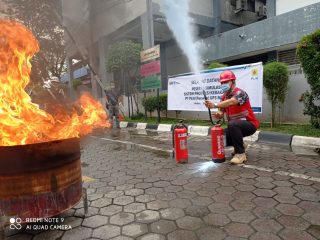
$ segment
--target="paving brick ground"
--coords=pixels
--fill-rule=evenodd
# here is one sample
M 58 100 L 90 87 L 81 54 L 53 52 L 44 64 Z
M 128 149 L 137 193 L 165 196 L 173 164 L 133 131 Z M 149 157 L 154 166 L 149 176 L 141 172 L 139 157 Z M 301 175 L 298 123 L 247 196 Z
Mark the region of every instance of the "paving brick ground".
M 227 239 L 274 240 L 272 239 L 297 240 L 320 239 L 320 159 L 316 157 L 307 157 L 297 156 L 285 147 L 255 143 L 250 146 L 248 152 L 249 161 L 247 166 L 233 166 L 226 163 L 217 165 L 206 159 L 210 156 L 210 140 L 206 137 L 192 137 L 189 144 L 192 156 L 188 164 L 176 165 L 168 152 L 154 150 L 130 144 L 123 144 L 100 139 L 105 138 L 121 141 L 128 141 L 170 150 L 171 144 L 169 135 L 157 135 L 153 133 L 143 136 L 134 133 L 128 134 L 123 130 L 120 135 L 115 133 L 99 135 L 95 138 L 87 138 L 83 146 L 82 159 L 83 175 L 94 179 L 84 184 L 88 191 L 89 213 L 87 217 L 83 216 L 84 209 L 82 202 L 62 215 L 68 224 L 72 225 L 72 230 L 62 231 L 23 231 L 11 236 L 7 239 L 76 239 L 151 240 Z

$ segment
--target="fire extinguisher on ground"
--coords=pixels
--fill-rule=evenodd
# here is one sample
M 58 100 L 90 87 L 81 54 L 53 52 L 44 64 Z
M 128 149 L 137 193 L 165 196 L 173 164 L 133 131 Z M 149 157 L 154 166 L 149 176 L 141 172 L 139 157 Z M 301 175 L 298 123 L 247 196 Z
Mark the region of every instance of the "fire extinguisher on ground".
M 220 124 L 219 125 L 220 120 L 219 120 L 215 123 L 213 122 L 210 108 L 208 108 L 208 111 L 211 123 L 214 125 L 211 129 L 211 141 L 212 157 L 212 161 L 216 163 L 221 163 L 225 161 L 224 141 L 224 131 Z M 208 101 L 205 90 L 203 90 L 204 99 Z
M 220 124 L 216 123 L 211 129 L 211 142 L 212 154 L 212 158 L 213 162 L 217 163 L 221 163 L 225 161 L 224 139 L 224 131 Z
M 188 161 L 188 155 L 187 142 L 188 130 L 187 126 L 180 121 L 179 123 L 174 126 L 173 131 L 173 157 L 175 157 L 176 162 L 179 163 L 187 163 Z

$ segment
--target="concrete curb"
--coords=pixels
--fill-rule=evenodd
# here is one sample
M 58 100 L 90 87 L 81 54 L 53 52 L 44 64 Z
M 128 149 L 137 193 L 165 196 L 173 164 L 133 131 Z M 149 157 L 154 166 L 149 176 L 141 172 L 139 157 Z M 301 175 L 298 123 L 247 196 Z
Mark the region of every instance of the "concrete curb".
M 320 138 L 312 137 L 308 137 L 293 135 L 274 132 L 258 131 L 251 136 L 243 138 L 245 141 L 254 142 L 274 143 L 276 144 L 294 147 L 302 147 L 311 148 L 315 149 L 320 147 Z M 135 128 L 141 130 L 155 130 L 159 132 L 171 132 L 174 126 L 170 124 L 150 124 L 142 123 L 124 122 L 120 122 L 120 128 Z M 189 134 L 195 136 L 206 136 L 210 135 L 210 131 L 211 127 L 203 126 L 199 126 L 189 125 L 188 130 Z

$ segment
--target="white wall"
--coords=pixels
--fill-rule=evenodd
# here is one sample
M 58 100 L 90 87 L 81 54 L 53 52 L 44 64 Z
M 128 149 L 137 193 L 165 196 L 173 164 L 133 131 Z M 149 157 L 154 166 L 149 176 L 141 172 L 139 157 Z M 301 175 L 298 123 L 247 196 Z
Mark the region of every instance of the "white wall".
M 320 0 L 277 0 L 276 3 L 276 15 L 278 15 L 295 10 L 296 9 L 304 7 L 312 4 L 319 3 L 320 1 Z

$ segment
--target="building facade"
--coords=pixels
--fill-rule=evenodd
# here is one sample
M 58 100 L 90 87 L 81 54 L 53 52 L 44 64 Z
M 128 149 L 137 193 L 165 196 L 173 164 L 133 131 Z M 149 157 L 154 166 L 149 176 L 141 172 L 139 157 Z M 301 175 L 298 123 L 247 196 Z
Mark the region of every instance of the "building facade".
M 232 65 L 251 63 L 260 61 L 265 62 L 272 60 L 278 60 L 288 64 L 290 71 L 290 88 L 286 101 L 280 112 L 281 122 L 308 122 L 308 117 L 302 114 L 303 105 L 298 100 L 301 94 L 308 89 L 308 85 L 296 56 L 295 52 L 297 43 L 305 35 L 311 33 L 320 27 L 320 1 L 313 0 L 190 0 L 190 15 L 194 20 L 197 31 L 197 36 L 203 44 L 207 46 L 201 58 L 207 63 L 216 61 Z M 88 59 L 99 74 L 103 83 L 107 85 L 113 81 L 113 76 L 106 71 L 106 57 L 110 46 L 115 42 L 126 39 L 131 39 L 142 43 L 145 50 L 155 44 L 161 44 L 161 58 L 162 90 L 166 91 L 167 76 L 190 72 L 186 58 L 177 45 L 168 27 L 164 16 L 161 10 L 160 0 L 62 0 L 64 23 L 76 40 L 77 49 L 69 38 L 68 45 L 69 59 L 79 59 L 79 50 Z M 271 119 L 271 106 L 264 93 L 263 114 L 257 117 L 266 122 Z M 98 83 L 92 80 L 92 87 L 95 97 L 104 97 Z M 196 113 L 186 112 L 181 116 L 197 118 L 207 118 L 207 113 Z M 71 80 L 74 77 L 70 73 Z

